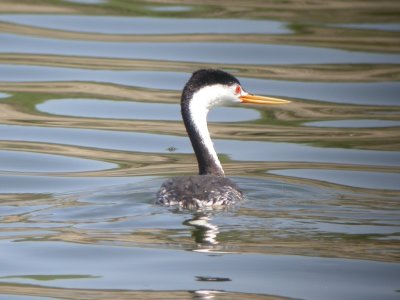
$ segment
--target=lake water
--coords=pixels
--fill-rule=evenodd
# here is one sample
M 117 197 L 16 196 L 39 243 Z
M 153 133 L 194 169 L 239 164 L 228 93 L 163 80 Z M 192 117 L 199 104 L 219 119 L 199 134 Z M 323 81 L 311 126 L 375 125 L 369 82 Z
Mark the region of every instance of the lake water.
M 72 0 L 55 3 L 49 0 L 38 3 L 26 1 L 24 5 L 8 3 L 0 6 L 0 299 L 318 299 L 400 299 L 400 69 L 399 24 L 390 13 L 397 6 L 389 1 L 360 8 L 357 3 L 321 5 L 318 10 L 306 3 L 265 1 L 249 1 L 245 6 L 222 0 L 217 6 L 164 1 L 162 5 L 152 5 L 145 1 Z M 211 67 L 224 69 L 237 76 L 248 92 L 290 99 L 292 103 L 284 106 L 264 107 L 247 105 L 216 108 L 209 115 L 209 127 L 225 171 L 244 191 L 247 199 L 235 208 L 210 211 L 191 211 L 171 209 L 154 204 L 156 191 L 167 177 L 196 173 L 196 162 L 180 116 L 180 91 L 194 70 Z

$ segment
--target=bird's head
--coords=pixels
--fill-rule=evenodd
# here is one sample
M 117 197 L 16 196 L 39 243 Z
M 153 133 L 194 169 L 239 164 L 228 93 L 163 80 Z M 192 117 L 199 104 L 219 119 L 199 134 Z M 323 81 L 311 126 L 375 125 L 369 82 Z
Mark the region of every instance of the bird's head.
M 286 100 L 281 99 L 250 94 L 243 89 L 238 79 L 232 75 L 221 70 L 209 69 L 203 69 L 195 72 L 186 84 L 183 90 L 182 97 L 182 106 L 195 106 L 199 109 L 203 108 L 207 110 L 216 105 L 222 105 L 232 103 L 274 104 L 285 104 L 291 102 Z

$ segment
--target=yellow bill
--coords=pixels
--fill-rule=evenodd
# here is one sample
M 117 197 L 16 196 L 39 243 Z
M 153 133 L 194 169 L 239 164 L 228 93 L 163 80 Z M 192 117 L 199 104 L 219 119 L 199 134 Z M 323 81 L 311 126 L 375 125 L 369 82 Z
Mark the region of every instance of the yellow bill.
M 258 95 L 246 94 L 248 95 L 244 95 L 240 96 L 241 103 L 263 104 L 287 104 L 291 102 L 291 101 L 286 100 L 277 98 L 260 96 Z

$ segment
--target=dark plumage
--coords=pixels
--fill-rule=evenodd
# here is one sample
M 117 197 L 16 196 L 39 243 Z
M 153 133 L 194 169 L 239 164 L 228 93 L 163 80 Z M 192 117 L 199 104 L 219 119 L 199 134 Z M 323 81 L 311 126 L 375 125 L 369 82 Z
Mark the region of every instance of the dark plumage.
M 177 205 L 183 208 L 191 209 L 208 208 L 218 206 L 224 206 L 231 205 L 243 199 L 243 195 L 235 183 L 228 178 L 211 175 L 192 175 L 194 176 L 173 177 L 164 182 L 157 195 L 157 203 L 163 205 L 172 206 Z

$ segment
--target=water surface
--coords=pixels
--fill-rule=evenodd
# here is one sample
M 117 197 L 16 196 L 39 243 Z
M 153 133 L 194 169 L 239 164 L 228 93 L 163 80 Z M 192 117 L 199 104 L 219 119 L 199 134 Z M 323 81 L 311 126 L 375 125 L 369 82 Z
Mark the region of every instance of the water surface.
M 113 168 L 117 167 L 117 165 L 103 162 L 97 162 L 93 160 L 45 154 L 28 152 L 0 150 L 0 172 L 4 171 L 23 172 L 70 172 L 91 171 L 95 171 Z
M 60 15 L 30 15 L 22 14 L 16 15 L 12 14 L 10 15 L 0 15 L 0 21 L 24 25 L 58 30 L 108 34 L 144 34 L 148 35 L 153 34 L 286 34 L 292 32 L 284 26 L 286 23 L 266 20 L 220 19 L 183 19 L 161 18 L 98 16 Z
M 193 9 L 193 7 L 180 5 L 173 5 L 168 6 L 148 6 L 147 9 L 151 11 L 162 12 L 182 12 L 189 11 Z
M 400 101 L 398 37 L 393 5 L 388 2 L 372 3 L 362 8 L 354 3 L 319 5 L 317 10 L 306 3 L 249 2 L 245 6 L 229 1 L 191 6 L 169 2 L 154 6 L 145 1 L 73 1 L 14 4 L 0 4 L 2 12 L 16 11 L 0 15 L 0 238 L 0 299 L 7 299 L 287 299 L 399 299 L 400 190 L 399 105 Z M 289 98 L 293 103 L 283 106 L 235 106 L 218 109 L 210 114 L 210 129 L 225 172 L 245 192 L 245 200 L 234 208 L 209 211 L 189 211 L 157 206 L 154 202 L 157 191 L 167 177 L 197 173 L 195 158 L 181 121 L 179 104 L 181 88 L 196 68 L 219 67 L 238 76 L 245 90 L 259 94 Z
M 94 99 L 59 99 L 55 100 L 50 100 L 36 106 L 38 110 L 47 113 L 59 115 L 73 116 L 94 118 L 115 119 L 157 120 L 174 121 L 181 121 L 180 108 L 180 104 L 168 104 L 136 102 L 128 102 Z M 251 109 L 241 108 L 219 107 L 209 113 L 208 120 L 211 122 L 237 122 L 254 120 L 259 118 L 260 114 L 256 111 Z
M 222 42 L 217 43 L 205 42 L 201 43 L 197 42 L 186 43 L 176 42 L 171 43 L 163 42 L 154 42 L 150 43 L 140 42 L 110 42 L 67 40 L 10 34 L 2 33 L 0 37 L 1 44 L 0 53 L 35 54 L 79 56 L 152 60 L 157 60 L 221 64 L 245 64 L 268 65 L 291 64 L 382 64 L 397 64 L 400 60 L 400 54 L 389 54 L 361 52 L 315 47 L 263 44 L 234 42 L 230 43 Z
M 29 126 L 0 125 L 0 140 L 34 142 L 58 144 L 114 150 L 166 154 L 173 148 L 176 154 L 188 154 L 193 152 L 190 142 L 187 137 L 133 132 L 66 128 L 57 128 Z M 313 147 L 309 145 L 295 144 L 294 143 L 228 140 L 214 139 L 215 145 L 221 154 L 228 154 L 230 159 L 237 161 L 264 161 L 267 156 L 269 161 L 296 162 L 343 163 L 361 165 L 388 166 L 400 166 L 400 151 L 394 151 L 388 152 L 384 151 Z
M 384 23 L 380 24 L 374 23 L 366 23 L 362 24 L 358 23 L 360 24 L 343 24 L 335 25 L 339 27 L 358 29 L 373 30 L 389 31 L 393 31 L 397 32 L 400 31 L 400 24 L 398 23 Z
M 357 128 L 366 128 L 387 127 L 396 127 L 400 126 L 400 122 L 399 121 L 387 120 L 372 120 L 374 119 L 365 120 L 359 119 L 361 120 L 334 120 L 330 121 L 310 122 L 306 123 L 303 125 L 309 126 L 324 127 Z
M 212 284 L 197 278 L 222 278 L 226 280 L 215 280 L 212 285 L 216 290 L 262 294 L 269 293 L 278 294 L 283 292 L 283 296 L 295 298 L 298 294 L 308 299 L 320 299 L 326 295 L 333 295 L 325 299 L 374 299 L 383 295 L 388 299 L 396 299 L 396 293 L 387 291 L 397 289 L 396 277 L 398 269 L 390 264 L 382 263 L 371 263 L 363 261 L 339 260 L 323 258 L 301 258 L 294 256 L 274 256 L 251 254 L 231 254 L 212 256 L 207 254 L 184 251 L 177 258 L 171 250 L 135 248 L 116 248 L 111 246 L 81 245 L 43 242 L 39 243 L 25 242 L 26 247 L 19 243 L 1 243 L 6 252 L 5 259 L 10 262 L 21 262 L 25 256 L 46 256 L 46 262 L 56 265 L 62 272 L 54 275 L 54 280 L 49 280 L 45 285 L 66 288 L 72 287 L 97 289 L 112 283 L 116 290 L 141 289 L 145 284 L 148 289 L 177 290 L 200 290 Z M 0 272 L 16 283 L 35 284 L 37 280 L 18 276 L 19 272 L 34 273 L 41 267 L 41 272 L 35 276 L 46 275 L 52 272 L 52 268 L 43 268 L 40 259 L 23 265 L 19 263 L 13 264 L 14 274 Z M 81 274 L 80 284 L 70 284 L 78 280 L 62 280 L 63 275 Z M 175 271 L 167 278 L 158 272 L 159 268 Z M 94 255 L 103 264 L 94 264 L 86 258 Z M 263 278 L 256 275 L 265 269 L 269 270 Z M 242 276 L 230 276 L 240 269 Z M 329 273 L 327 277 L 321 278 L 320 273 Z M 354 289 L 361 292 L 353 294 Z M 89 275 L 86 270 L 92 270 Z M 379 290 L 373 287 L 379 285 Z M 113 260 L 107 259 L 114 256 Z
M 327 83 L 323 82 L 300 82 L 277 80 L 270 80 L 251 78 L 239 78 L 245 89 L 253 93 L 330 102 L 353 104 L 376 105 L 399 106 L 400 102 L 399 96 L 400 92 L 400 85 L 396 82 L 381 82 L 365 83 L 353 82 L 335 83 L 331 82 Z M 150 71 L 130 71 L 96 70 L 72 68 L 33 66 L 26 66 L 8 65 L 4 64 L 0 66 L 0 80 L 4 82 L 45 82 L 78 81 L 108 83 L 156 89 L 175 90 L 181 90 L 186 81 L 190 75 L 182 72 Z
M 99 4 L 106 3 L 109 1 L 105 0 L 63 0 L 65 1 L 73 3 L 88 4 Z
M 378 189 L 396 190 L 400 189 L 400 174 L 396 173 L 361 172 L 359 171 L 337 170 L 296 169 L 294 170 L 280 170 L 270 171 L 270 173 L 286 176 L 292 176 L 329 182 L 337 184 L 363 188 Z

